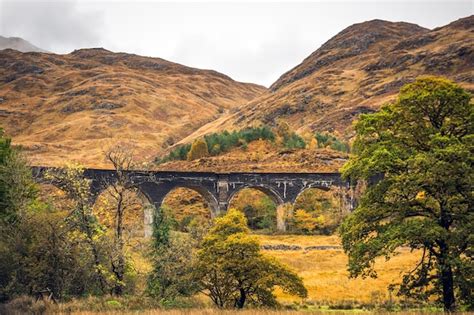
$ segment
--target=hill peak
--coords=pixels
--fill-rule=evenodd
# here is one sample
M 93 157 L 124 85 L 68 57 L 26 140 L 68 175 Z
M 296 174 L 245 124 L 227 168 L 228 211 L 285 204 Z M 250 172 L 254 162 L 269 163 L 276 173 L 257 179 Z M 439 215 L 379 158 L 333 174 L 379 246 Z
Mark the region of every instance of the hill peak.
M 330 39 L 310 55 L 299 65 L 282 75 L 276 82 L 271 85 L 270 90 L 275 91 L 285 85 L 310 75 L 319 69 L 341 60 L 361 55 L 360 54 L 367 53 L 372 50 L 377 51 L 391 44 L 418 34 L 429 32 L 429 30 L 415 24 L 404 22 L 393 22 L 377 19 L 355 24 L 346 28 Z
M 9 49 L 18 50 L 16 51 L 25 52 L 46 52 L 48 51 L 42 49 L 19 37 L 5 37 L 0 35 L 0 50 Z

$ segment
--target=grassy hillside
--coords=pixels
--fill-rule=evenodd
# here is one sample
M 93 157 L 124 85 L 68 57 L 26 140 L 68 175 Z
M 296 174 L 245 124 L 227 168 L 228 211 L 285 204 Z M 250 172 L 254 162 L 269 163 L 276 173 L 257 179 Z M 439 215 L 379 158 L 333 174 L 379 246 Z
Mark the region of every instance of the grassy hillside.
M 470 16 L 442 27 L 430 30 L 409 23 L 374 20 L 350 26 L 329 40 L 294 68 L 285 73 L 270 87 L 269 91 L 250 101 L 247 105 L 228 114 L 202 127 L 182 141 L 188 142 L 192 139 L 207 133 L 226 129 L 230 130 L 260 124 L 274 125 L 278 119 L 285 119 L 292 128 L 300 133 L 308 131 L 329 131 L 347 139 L 353 135 L 351 124 L 360 114 L 374 112 L 383 104 L 395 98 L 400 88 L 405 84 L 414 81 L 416 77 L 423 75 L 434 75 L 448 77 L 470 91 L 474 91 L 474 50 L 472 44 L 474 40 L 474 16 Z
M 123 53 L 115 53 L 102 49 L 81 49 L 66 55 L 39 53 L 22 53 L 12 50 L 0 50 L 0 124 L 16 143 L 25 147 L 34 164 L 59 165 L 68 160 L 76 160 L 88 166 L 104 167 L 103 151 L 118 141 L 134 143 L 136 154 L 141 160 L 149 160 L 168 146 L 173 144 L 203 125 L 219 117 L 224 113 L 240 106 L 263 92 L 266 88 L 256 85 L 237 82 L 222 74 L 211 70 L 202 70 L 188 67 L 157 58 L 152 58 Z

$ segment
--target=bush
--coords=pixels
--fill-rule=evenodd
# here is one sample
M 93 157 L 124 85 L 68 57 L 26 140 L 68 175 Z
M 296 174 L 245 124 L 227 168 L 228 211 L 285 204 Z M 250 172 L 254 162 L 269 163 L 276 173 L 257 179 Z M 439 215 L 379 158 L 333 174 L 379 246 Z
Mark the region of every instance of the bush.
M 283 144 L 285 148 L 290 149 L 302 149 L 306 147 L 306 144 L 303 138 L 293 132 L 283 138 Z
M 349 153 L 350 151 L 350 146 L 348 142 L 344 142 L 340 140 L 336 137 L 327 133 L 321 134 L 323 133 L 316 133 L 315 136 L 316 139 L 318 144 L 318 148 L 324 148 L 329 147 L 332 149 L 337 151 Z
M 325 220 L 322 215 L 316 216 L 313 212 L 313 214 L 299 208 L 294 214 L 292 228 L 293 226 L 293 232 L 301 233 L 306 234 L 311 234 L 320 226 L 324 224 Z
M 187 160 L 190 161 L 201 158 L 206 157 L 209 155 L 208 147 L 205 140 L 203 139 L 198 139 L 193 142 L 193 143 L 190 150 L 187 155 Z
M 269 127 L 265 126 L 261 127 L 251 127 L 236 131 L 231 132 L 227 131 L 205 135 L 204 138 L 207 148 L 208 154 L 215 156 L 228 151 L 234 147 L 241 147 L 245 150 L 247 149 L 248 143 L 258 140 L 269 140 L 273 142 L 275 140 L 275 136 Z M 158 164 L 174 160 L 186 160 L 192 147 L 191 143 L 190 144 L 181 145 L 172 150 L 168 155 L 162 158 L 156 158 L 155 161 Z

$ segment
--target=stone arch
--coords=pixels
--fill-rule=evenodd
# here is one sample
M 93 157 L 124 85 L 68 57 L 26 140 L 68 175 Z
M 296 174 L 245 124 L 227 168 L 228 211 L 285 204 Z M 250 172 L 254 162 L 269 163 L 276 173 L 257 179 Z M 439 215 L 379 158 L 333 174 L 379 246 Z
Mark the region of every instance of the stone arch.
M 294 204 L 301 195 L 307 191 L 311 189 L 316 189 L 324 191 L 329 191 L 335 187 L 322 186 L 320 185 L 310 184 L 301 188 L 301 190 L 292 198 L 291 203 Z
M 161 207 L 164 200 L 167 195 L 173 190 L 177 188 L 186 188 L 195 191 L 201 195 L 210 207 L 212 217 L 217 216 L 219 212 L 219 208 L 218 201 L 215 195 L 206 187 L 190 183 L 157 183 L 147 182 L 140 185 L 139 188 L 144 195 L 150 200 L 151 200 L 153 205 L 157 208 Z
M 277 191 L 271 187 L 266 185 L 254 185 L 248 184 L 250 185 L 244 185 L 231 191 L 228 196 L 226 201 L 227 205 L 230 205 L 230 203 L 236 194 L 238 194 L 241 190 L 246 189 L 254 189 L 258 190 L 262 192 L 271 198 L 275 203 L 278 206 L 285 203 L 283 199 Z

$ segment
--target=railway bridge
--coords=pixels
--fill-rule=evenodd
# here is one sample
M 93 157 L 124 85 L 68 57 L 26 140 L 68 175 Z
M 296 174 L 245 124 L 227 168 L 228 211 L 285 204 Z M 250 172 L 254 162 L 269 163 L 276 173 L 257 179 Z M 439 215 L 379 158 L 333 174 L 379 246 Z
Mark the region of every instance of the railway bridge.
M 159 171 L 151 171 L 129 170 L 126 174 L 132 184 L 145 199 L 156 208 L 160 207 L 167 194 L 174 189 L 180 187 L 189 188 L 201 194 L 209 206 L 213 218 L 226 211 L 233 196 L 243 188 L 252 188 L 262 191 L 274 201 L 279 208 L 293 204 L 301 193 L 307 189 L 314 188 L 325 190 L 336 188 L 342 193 L 344 207 L 351 211 L 356 206 L 352 188 L 348 180 L 342 180 L 340 173 L 272 173 L 250 172 L 233 172 L 225 173 L 203 172 Z M 84 169 L 84 177 L 90 180 L 90 186 L 92 201 L 117 180 L 117 174 L 115 170 L 95 169 Z M 44 173 L 52 168 L 46 167 L 33 167 L 33 174 L 38 182 L 45 182 Z M 152 213 L 145 213 L 145 226 L 151 227 Z M 278 229 L 283 230 L 286 223 L 280 218 L 277 223 Z

